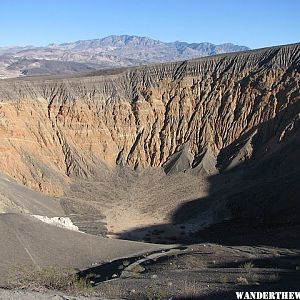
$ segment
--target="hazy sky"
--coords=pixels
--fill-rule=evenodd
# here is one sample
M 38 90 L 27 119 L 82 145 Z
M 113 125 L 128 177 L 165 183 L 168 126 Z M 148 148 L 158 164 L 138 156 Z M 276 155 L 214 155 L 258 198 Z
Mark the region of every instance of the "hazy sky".
M 230 42 L 255 48 L 273 45 L 300 42 L 300 0 L 188 0 L 97 0 L 0 0 L 0 46 L 11 45 L 45 45 L 53 42 L 58 43 L 87 39 L 99 38 L 113 34 L 123 34 L 147 36 L 164 41 L 173 41 L 178 40 L 190 42 L 199 42 L 208 41 L 216 44 Z

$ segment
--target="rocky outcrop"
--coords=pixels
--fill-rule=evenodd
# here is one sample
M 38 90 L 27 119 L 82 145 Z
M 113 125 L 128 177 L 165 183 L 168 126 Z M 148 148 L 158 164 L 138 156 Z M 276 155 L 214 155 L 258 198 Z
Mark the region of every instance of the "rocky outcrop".
M 46 77 L 6 80 L 0 81 L 0 155 L 1 171 L 15 178 L 27 186 L 46 193 L 60 195 L 71 177 L 90 178 L 118 165 L 124 165 L 136 168 L 167 166 L 167 170 L 175 170 L 179 171 L 199 166 L 201 173 L 212 174 L 217 172 L 217 168 L 228 169 L 235 167 L 255 155 L 270 153 L 291 139 L 298 130 L 300 87 L 300 44 L 290 45 L 198 59 L 184 62 L 160 64 L 146 67 L 123 69 L 81 77 Z M 229 151 L 228 147 L 238 142 L 235 148 Z

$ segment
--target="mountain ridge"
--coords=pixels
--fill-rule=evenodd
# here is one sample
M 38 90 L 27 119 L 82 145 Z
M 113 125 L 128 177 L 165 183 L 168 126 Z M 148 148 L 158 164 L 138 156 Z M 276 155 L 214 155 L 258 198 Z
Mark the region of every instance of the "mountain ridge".
M 31 46 L 0 48 L 0 79 L 7 78 L 37 75 L 74 74 L 87 72 L 90 70 L 95 70 L 119 67 L 145 65 L 150 63 L 154 63 L 174 61 L 212 55 L 219 53 L 225 53 L 250 49 L 248 47 L 235 45 L 230 43 L 216 45 L 206 42 L 202 43 L 170 42 L 164 42 L 146 37 L 133 36 L 127 35 L 112 35 L 101 39 L 81 40 L 69 43 L 55 44 L 50 44 L 46 46 L 38 47 Z

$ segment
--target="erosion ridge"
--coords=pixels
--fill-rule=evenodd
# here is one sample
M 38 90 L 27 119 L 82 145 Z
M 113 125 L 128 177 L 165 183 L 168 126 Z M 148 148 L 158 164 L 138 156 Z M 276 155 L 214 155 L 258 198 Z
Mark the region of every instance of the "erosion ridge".
M 159 242 L 172 242 L 169 238 L 185 239 L 200 229 L 228 220 L 241 220 L 249 225 L 251 221 L 284 223 L 297 222 L 300 209 L 298 200 L 300 171 L 299 166 L 299 136 L 300 44 L 294 44 L 173 63 L 159 64 L 146 67 L 130 68 L 94 73 L 88 76 L 58 77 L 35 77 L 0 81 L 0 155 L 1 171 L 7 176 L 1 176 L 1 185 L 7 187 L 5 193 L 1 192 L 1 212 L 24 212 L 42 216 L 54 207 L 59 214 L 50 217 L 67 216 L 79 230 L 92 234 Z M 26 190 L 21 188 L 10 177 L 30 188 L 47 195 L 32 194 L 36 202 L 22 200 L 26 195 Z M 164 232 L 164 237 L 158 236 L 156 232 Z M 38 205 L 38 198 L 43 202 L 45 206 Z
M 278 114 L 297 102 L 299 90 L 299 75 L 300 45 L 290 45 L 205 58 L 177 63 L 161 64 L 147 67 L 125 70 L 119 74 L 76 78 L 52 79 L 34 78 L 18 80 L 0 81 L 2 155 L 1 156 L 2 171 L 30 186 L 45 191 L 50 190 L 52 172 L 66 178 L 65 174 L 87 177 L 96 172 L 101 161 L 108 165 L 123 164 L 135 167 L 160 166 L 183 145 L 187 144 L 191 157 L 195 157 L 208 147 L 216 157 L 221 150 L 258 125 L 275 118 Z M 28 170 L 34 163 L 34 170 Z

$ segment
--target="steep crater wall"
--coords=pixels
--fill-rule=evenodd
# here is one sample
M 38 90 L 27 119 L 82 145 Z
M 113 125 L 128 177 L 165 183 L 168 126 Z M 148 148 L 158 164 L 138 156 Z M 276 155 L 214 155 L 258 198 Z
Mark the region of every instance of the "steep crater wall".
M 298 130 L 299 119 L 300 77 L 300 44 L 290 45 L 211 57 L 175 63 L 160 64 L 146 67 L 132 68 L 80 77 L 50 77 L 30 78 L 0 81 L 0 157 L 1 171 L 15 178 L 27 186 L 48 194 L 61 195 L 70 177 L 90 178 L 117 165 L 126 165 L 132 168 L 165 167 L 166 172 L 175 172 L 194 168 L 198 173 L 209 175 L 224 169 L 230 169 L 249 159 L 254 155 L 263 156 L 267 155 L 295 137 Z M 229 147 L 237 142 L 235 149 Z

